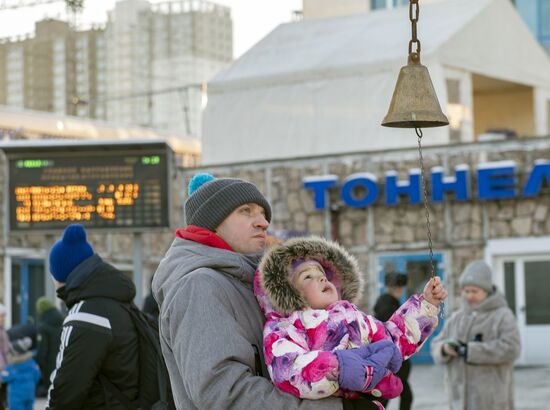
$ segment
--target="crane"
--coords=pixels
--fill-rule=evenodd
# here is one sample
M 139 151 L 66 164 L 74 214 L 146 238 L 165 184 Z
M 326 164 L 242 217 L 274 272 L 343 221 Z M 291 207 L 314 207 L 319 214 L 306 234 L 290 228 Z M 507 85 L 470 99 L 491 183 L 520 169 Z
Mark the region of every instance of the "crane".
M 5 10 L 18 9 L 18 8 L 38 6 L 56 3 L 58 3 L 61 1 L 65 2 L 66 6 L 74 13 L 81 11 L 84 5 L 84 0 L 0 0 L 0 11 Z

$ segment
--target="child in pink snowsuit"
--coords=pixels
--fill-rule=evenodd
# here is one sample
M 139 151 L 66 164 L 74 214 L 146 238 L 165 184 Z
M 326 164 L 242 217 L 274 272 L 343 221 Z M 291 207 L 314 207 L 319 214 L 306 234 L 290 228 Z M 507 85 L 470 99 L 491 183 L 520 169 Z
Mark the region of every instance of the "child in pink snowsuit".
M 353 303 L 360 298 L 363 285 L 357 262 L 350 254 L 337 244 L 317 237 L 293 239 L 273 247 L 266 252 L 255 275 L 254 290 L 260 305 L 267 319 L 263 334 L 265 361 L 274 384 L 284 391 L 304 399 L 318 399 L 333 395 L 355 398 L 367 393 L 374 397 L 394 398 L 400 395 L 402 388 L 401 380 L 393 374 L 399 370 L 403 360 L 417 352 L 436 327 L 438 322 L 439 303 L 448 295 L 437 277 L 428 283 L 422 295 L 412 295 L 385 324 L 360 311 Z M 374 401 L 382 409 L 381 403 Z

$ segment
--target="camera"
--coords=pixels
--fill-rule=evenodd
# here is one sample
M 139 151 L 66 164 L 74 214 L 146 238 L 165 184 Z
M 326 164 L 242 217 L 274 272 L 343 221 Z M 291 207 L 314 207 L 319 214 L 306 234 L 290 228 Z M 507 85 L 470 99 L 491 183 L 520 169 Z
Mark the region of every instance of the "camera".
M 456 340 L 447 340 L 446 343 L 461 357 L 466 357 L 467 353 L 467 346 L 468 345 L 463 342 Z

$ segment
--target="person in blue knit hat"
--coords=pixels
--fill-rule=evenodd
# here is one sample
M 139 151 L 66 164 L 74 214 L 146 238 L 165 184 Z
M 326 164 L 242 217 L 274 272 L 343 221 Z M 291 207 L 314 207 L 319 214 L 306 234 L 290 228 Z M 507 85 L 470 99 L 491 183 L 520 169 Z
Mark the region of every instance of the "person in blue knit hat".
M 363 401 L 350 401 L 334 398 L 312 401 L 302 400 L 279 389 L 270 381 L 262 352 L 264 318 L 253 292 L 253 277 L 267 242 L 267 229 L 272 217 L 271 206 L 255 184 L 238 178 L 219 178 L 203 173 L 193 176 L 189 183 L 188 197 L 185 202 L 185 228 L 178 229 L 174 240 L 154 275 L 152 290 L 160 309 L 159 322 L 161 346 L 170 377 L 173 394 L 178 409 L 244 409 L 248 408 L 320 410 L 356 408 Z M 362 409 L 378 408 L 374 403 L 367 402 Z
M 56 361 L 56 368 L 51 374 L 47 409 L 124 409 L 125 407 L 112 390 L 105 387 L 102 381 L 104 376 L 128 400 L 132 402 L 138 399 L 139 389 L 138 335 L 129 312 L 124 306 L 132 303 L 135 293 L 134 285 L 127 275 L 105 262 L 96 254 L 87 239 L 86 231 L 82 225 L 74 224 L 66 228 L 61 239 L 54 244 L 49 255 L 49 268 L 56 287 L 58 297 L 63 300 L 69 309 L 68 314 L 63 323 L 60 346 Z
M 54 279 L 59 285 L 65 283 L 70 273 L 80 264 L 85 260 L 91 257 L 94 253 L 92 246 L 86 241 L 86 233 L 82 225 L 73 224 L 67 227 L 61 240 L 57 241 L 52 248 L 49 257 L 50 271 Z

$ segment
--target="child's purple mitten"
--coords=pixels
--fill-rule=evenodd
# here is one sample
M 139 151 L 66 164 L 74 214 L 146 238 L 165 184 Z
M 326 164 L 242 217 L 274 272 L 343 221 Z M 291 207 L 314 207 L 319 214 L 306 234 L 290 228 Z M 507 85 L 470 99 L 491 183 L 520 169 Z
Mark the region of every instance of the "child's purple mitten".
M 403 357 L 400 351 L 395 344 L 392 344 L 394 348 L 393 350 L 393 354 L 388 364 L 387 368 L 393 373 L 397 373 L 401 367 L 403 362 Z
M 363 389 L 365 380 L 366 370 L 363 358 L 359 352 L 361 348 L 354 348 L 356 349 L 342 350 L 337 350 L 334 352 L 338 358 L 339 368 L 339 375 L 338 380 L 341 388 L 352 391 L 360 391 Z
M 359 348 L 346 350 L 338 350 L 334 352 L 337 355 L 339 363 L 339 383 L 342 388 L 353 391 L 364 391 L 373 389 L 386 374 L 388 365 L 395 353 L 396 347 L 391 341 L 383 340 Z

